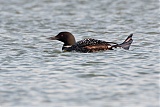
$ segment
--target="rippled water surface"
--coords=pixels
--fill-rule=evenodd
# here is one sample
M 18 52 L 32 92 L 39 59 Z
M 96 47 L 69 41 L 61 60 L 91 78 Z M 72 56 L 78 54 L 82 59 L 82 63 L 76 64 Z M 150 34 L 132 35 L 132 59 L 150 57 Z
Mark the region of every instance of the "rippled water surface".
M 159 88 L 159 58 L 160 60 L 159 47 L 159 21 L 160 17 L 159 12 L 159 4 L 158 0 L 78 0 L 0 0 L 0 107 L 159 107 L 159 94 L 160 96 Z M 55 35 L 62 31 L 67 31 L 72 32 L 75 36 L 77 41 L 86 38 L 92 38 L 121 43 L 131 33 L 135 34 L 133 37 L 134 41 L 129 51 L 118 49 L 102 52 L 90 53 L 61 52 L 62 43 L 58 41 L 50 41 L 45 38 Z

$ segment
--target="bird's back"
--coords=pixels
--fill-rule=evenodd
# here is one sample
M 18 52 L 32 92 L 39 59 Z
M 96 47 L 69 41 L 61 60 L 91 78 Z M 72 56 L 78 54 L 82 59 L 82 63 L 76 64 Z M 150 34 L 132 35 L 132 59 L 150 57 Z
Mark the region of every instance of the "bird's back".
M 107 42 L 100 40 L 98 40 L 90 38 L 88 39 L 86 39 L 79 41 L 73 45 L 72 46 L 72 50 L 79 52 L 94 52 L 98 51 L 111 49 L 111 45 Z

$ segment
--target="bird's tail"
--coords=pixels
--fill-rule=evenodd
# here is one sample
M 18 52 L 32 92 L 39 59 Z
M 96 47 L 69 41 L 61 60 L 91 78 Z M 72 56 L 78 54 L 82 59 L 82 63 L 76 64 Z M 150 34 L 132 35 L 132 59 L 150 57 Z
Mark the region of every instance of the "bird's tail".
M 126 50 L 129 50 L 130 46 L 133 41 L 132 37 L 133 35 L 134 34 L 130 34 L 124 42 L 120 44 L 113 45 L 112 47 L 117 48 L 117 47 L 121 47 Z

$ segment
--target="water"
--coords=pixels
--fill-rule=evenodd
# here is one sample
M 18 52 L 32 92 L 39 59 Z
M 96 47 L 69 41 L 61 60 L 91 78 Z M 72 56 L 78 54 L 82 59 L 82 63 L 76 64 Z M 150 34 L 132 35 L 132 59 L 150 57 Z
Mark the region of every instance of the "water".
M 159 12 L 159 2 L 156 0 L 115 0 L 117 1 L 109 0 L 75 0 L 7 0 L 0 0 L 0 107 L 156 107 L 160 106 L 159 100 L 159 58 L 159 21 L 160 17 Z M 61 52 L 62 43 L 58 41 L 49 41 L 46 38 L 57 34 L 62 31 L 68 31 L 73 33 L 78 41 L 79 40 L 90 37 L 103 40 L 121 43 L 131 33 L 135 34 L 133 37 L 134 41 L 129 51 L 121 49 L 116 49 L 112 51 L 99 52 L 95 53 L 65 53 Z

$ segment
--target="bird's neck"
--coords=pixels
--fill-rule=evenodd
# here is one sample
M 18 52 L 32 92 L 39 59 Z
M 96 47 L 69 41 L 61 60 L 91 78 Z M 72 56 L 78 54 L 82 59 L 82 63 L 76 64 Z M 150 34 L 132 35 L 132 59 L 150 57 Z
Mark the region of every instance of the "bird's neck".
M 71 46 L 73 45 L 68 45 L 64 44 L 62 48 L 63 51 L 71 51 Z

